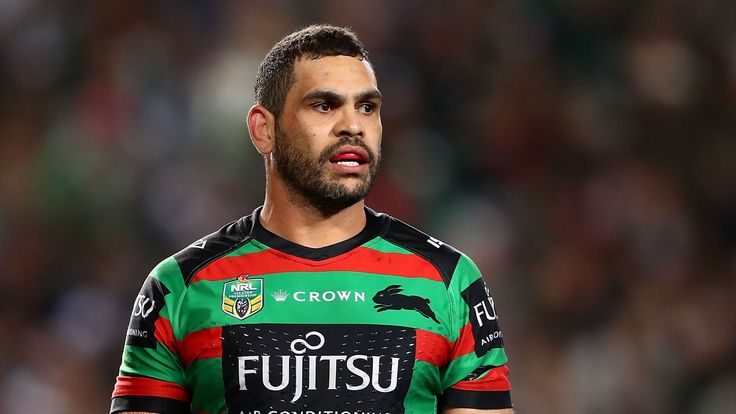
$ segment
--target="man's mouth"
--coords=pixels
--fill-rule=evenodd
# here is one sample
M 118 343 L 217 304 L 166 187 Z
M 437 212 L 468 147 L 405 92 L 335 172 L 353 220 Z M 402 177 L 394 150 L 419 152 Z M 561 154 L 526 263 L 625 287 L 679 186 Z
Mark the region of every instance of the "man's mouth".
M 343 147 L 337 150 L 332 157 L 328 160 L 332 163 L 349 167 L 354 167 L 368 163 L 368 157 L 366 151 L 359 147 Z

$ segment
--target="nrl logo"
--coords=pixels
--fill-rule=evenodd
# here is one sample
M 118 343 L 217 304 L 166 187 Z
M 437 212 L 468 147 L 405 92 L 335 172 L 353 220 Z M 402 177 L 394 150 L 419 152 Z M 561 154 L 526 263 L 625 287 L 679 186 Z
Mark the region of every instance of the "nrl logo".
M 242 320 L 260 311 L 263 307 L 263 279 L 259 278 L 251 278 L 247 275 L 240 275 L 237 279 L 225 283 L 223 287 L 223 293 L 222 310 L 227 314 Z

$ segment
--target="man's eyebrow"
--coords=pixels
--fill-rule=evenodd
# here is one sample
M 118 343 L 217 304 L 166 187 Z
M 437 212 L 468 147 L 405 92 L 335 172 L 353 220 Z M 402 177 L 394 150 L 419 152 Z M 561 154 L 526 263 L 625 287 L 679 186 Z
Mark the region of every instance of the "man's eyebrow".
M 340 102 L 344 100 L 344 97 L 332 91 L 326 90 L 316 90 L 311 92 L 304 96 L 302 100 L 303 102 L 315 100 L 322 100 L 330 102 Z
M 321 100 L 329 102 L 342 102 L 346 99 L 344 96 L 333 91 L 320 89 L 311 92 L 305 95 L 302 100 L 304 102 L 316 100 Z M 356 101 L 361 102 L 371 100 L 382 100 L 382 93 L 375 89 L 360 92 L 356 96 Z
M 377 89 L 374 89 L 370 90 L 364 91 L 358 94 L 356 98 L 356 101 L 361 102 L 365 101 L 374 100 L 382 101 L 382 94 Z

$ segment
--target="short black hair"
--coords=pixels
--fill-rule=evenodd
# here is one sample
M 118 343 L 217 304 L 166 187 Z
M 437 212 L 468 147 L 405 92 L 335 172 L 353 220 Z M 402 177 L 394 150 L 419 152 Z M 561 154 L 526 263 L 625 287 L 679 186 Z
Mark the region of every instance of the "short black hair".
M 265 57 L 260 66 L 255 81 L 255 103 L 262 105 L 278 118 L 283 110 L 287 93 L 295 81 L 294 68 L 296 60 L 305 57 L 315 59 L 325 56 L 347 56 L 356 57 L 362 60 L 367 60 L 367 52 L 363 45 L 354 32 L 349 29 L 325 24 L 308 26 L 291 34 L 278 41 Z

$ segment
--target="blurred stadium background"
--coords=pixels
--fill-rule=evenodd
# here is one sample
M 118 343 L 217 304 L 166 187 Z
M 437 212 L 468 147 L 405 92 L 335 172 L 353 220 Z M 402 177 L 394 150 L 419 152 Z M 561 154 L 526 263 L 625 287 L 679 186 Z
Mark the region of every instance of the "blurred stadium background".
M 736 3 L 728 0 L 424 1 L 161 1 L 1 0 L 0 9 L 0 413 L 99 413 L 107 410 L 131 305 L 144 276 L 158 261 L 228 221 L 251 212 L 263 200 L 263 167 L 247 136 L 243 117 L 252 103 L 252 82 L 259 62 L 273 43 L 292 30 L 316 21 L 352 26 L 369 48 L 384 96 L 384 167 L 368 204 L 396 215 L 472 255 L 486 275 L 501 311 L 518 413 L 736 413 Z

